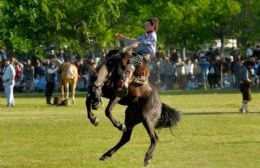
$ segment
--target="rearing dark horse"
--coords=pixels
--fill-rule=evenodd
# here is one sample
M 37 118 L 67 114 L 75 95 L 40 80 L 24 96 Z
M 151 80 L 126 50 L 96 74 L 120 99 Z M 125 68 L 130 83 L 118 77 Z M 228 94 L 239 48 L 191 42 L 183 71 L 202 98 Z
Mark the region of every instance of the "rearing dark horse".
M 112 148 L 102 155 L 100 160 L 104 160 L 110 157 L 121 147 L 130 140 L 131 134 L 134 126 L 142 122 L 144 126 L 150 137 L 151 143 L 149 148 L 145 156 L 144 161 L 144 166 L 151 162 L 152 154 L 155 148 L 158 137 L 154 129 L 161 128 L 173 127 L 178 122 L 180 118 L 180 114 L 174 109 L 161 102 L 156 88 L 149 84 L 150 83 L 145 83 L 141 85 L 134 83 L 135 82 L 130 83 L 127 96 L 122 98 L 117 97 L 116 94 L 117 85 L 115 85 L 120 78 L 120 76 L 118 72 L 118 68 L 125 69 L 129 54 L 121 54 L 121 58 L 116 56 L 117 61 L 113 60 L 114 63 L 112 67 L 110 67 L 111 72 L 103 87 L 102 88 L 93 86 L 90 87 L 90 91 L 88 96 L 86 102 L 88 117 L 93 124 L 97 125 L 98 121 L 91 111 L 91 108 L 96 109 L 100 106 L 101 96 L 105 97 L 109 99 L 108 105 L 105 110 L 106 116 L 110 119 L 114 126 L 123 131 L 124 131 L 120 141 Z M 127 106 L 125 113 L 125 120 L 124 125 L 114 119 L 111 114 L 112 109 L 116 103 Z M 148 72 L 148 66 L 144 65 L 136 69 L 136 75 L 141 74 Z M 112 54 L 110 55 L 118 54 L 118 51 L 114 50 L 107 55 Z

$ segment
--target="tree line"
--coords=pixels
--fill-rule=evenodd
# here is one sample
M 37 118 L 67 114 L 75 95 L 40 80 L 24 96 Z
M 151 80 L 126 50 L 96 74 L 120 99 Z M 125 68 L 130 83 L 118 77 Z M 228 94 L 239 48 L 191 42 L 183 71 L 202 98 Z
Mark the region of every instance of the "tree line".
M 95 51 L 101 48 L 114 48 L 117 43 L 114 38 L 114 34 L 118 32 L 131 37 L 136 37 L 144 32 L 144 22 L 146 18 L 156 16 L 160 20 L 158 35 L 159 45 L 168 47 L 173 45 L 177 47 L 194 49 L 199 47 L 205 42 L 209 42 L 217 39 L 234 38 L 238 39 L 239 47 L 245 48 L 246 44 L 260 41 L 260 0 L 159 0 L 59 0 L 17 0 L 13 1 L 7 0 L 0 0 L 0 47 L 7 48 L 17 53 L 24 54 L 32 54 L 44 56 L 44 48 L 53 45 L 61 48 L 66 45 L 70 49 L 76 50 L 82 54 L 87 50 L 91 50 Z

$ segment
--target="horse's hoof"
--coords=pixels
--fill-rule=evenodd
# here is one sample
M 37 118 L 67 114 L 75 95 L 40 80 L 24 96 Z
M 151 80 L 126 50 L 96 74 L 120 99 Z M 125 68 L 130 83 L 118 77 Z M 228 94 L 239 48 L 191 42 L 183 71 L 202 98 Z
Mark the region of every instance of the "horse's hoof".
M 96 127 L 99 123 L 99 119 L 97 117 L 94 122 L 94 124 Z
M 147 155 L 144 160 L 144 166 L 146 166 L 151 163 L 152 158 L 151 157 L 147 157 Z
M 151 159 L 146 160 L 144 162 L 144 166 L 146 166 L 151 163 Z
M 127 128 L 125 124 L 122 124 L 121 126 L 121 130 L 122 132 L 126 132 L 127 130 Z
M 98 126 L 99 123 L 99 119 L 97 118 L 91 123 L 95 126 Z
M 104 155 L 98 159 L 101 161 L 104 161 L 110 157 Z

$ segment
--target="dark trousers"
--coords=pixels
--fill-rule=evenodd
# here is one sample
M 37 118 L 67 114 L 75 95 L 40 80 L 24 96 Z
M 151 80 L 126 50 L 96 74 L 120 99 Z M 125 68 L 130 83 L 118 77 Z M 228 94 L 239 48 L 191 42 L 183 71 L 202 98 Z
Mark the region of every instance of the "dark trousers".
M 51 97 L 54 91 L 55 85 L 55 83 L 53 82 L 47 82 L 46 86 L 45 93 L 47 104 L 51 104 Z
M 216 74 L 208 74 L 208 82 L 211 89 L 217 88 L 216 87 L 216 86 L 218 82 L 218 75 Z
M 251 85 L 248 81 L 244 81 L 240 83 L 240 92 L 242 93 L 243 101 L 250 101 L 252 100 Z

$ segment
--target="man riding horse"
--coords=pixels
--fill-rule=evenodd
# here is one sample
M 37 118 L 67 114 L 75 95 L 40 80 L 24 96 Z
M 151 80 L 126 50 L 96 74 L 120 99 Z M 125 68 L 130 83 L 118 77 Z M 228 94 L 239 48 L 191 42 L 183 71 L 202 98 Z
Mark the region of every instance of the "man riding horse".
M 134 50 L 130 59 L 129 59 L 127 67 L 125 71 L 123 72 L 122 77 L 118 84 L 118 96 L 122 97 L 127 95 L 128 88 L 129 84 L 133 75 L 134 71 L 136 67 L 141 65 L 145 62 L 149 61 L 151 57 L 155 56 L 156 50 L 157 37 L 156 32 L 158 29 L 158 19 L 156 18 L 150 18 L 152 19 L 147 19 L 145 23 L 145 27 L 146 31 L 144 35 L 140 36 L 138 39 L 134 39 L 126 37 L 121 34 L 116 34 L 116 39 L 123 41 L 125 45 L 122 49 L 121 47 L 121 52 L 123 53 L 130 50 Z M 97 78 L 97 80 L 93 83 L 97 87 L 102 87 L 109 73 L 109 72 L 108 68 L 106 64 L 103 64 L 98 73 Z
M 174 109 L 161 102 L 157 89 L 147 81 L 141 79 L 144 75 L 148 81 L 149 70 L 148 65 L 143 63 L 151 58 L 151 56 L 155 55 L 156 41 L 157 41 L 156 34 L 158 23 L 157 18 L 146 20 L 146 34 L 137 39 L 133 39 L 127 38 L 120 34 L 117 34 L 116 38 L 123 41 L 127 44 L 120 50 L 122 51 L 114 50 L 110 51 L 106 56 L 106 62 L 99 70 L 97 76 L 93 75 L 89 89 L 86 101 L 87 116 L 93 125 L 98 125 L 99 121 L 92 112 L 92 109 L 97 110 L 101 104 L 101 96 L 109 99 L 108 105 L 105 109 L 105 114 L 114 126 L 123 132 L 122 136 L 119 142 L 100 157 L 100 160 L 105 160 L 109 158 L 119 150 L 124 145 L 130 140 L 133 129 L 137 124 L 142 123 L 150 138 L 150 145 L 144 157 L 144 164 L 145 166 L 149 164 L 152 158 L 155 147 L 158 140 L 158 136 L 155 129 L 162 128 L 171 128 L 176 125 L 180 118 L 180 113 Z M 115 119 L 112 114 L 112 109 L 117 103 L 126 106 L 125 115 L 125 120 L 123 124 Z M 135 49 L 135 52 L 131 56 L 128 52 L 124 52 L 130 49 Z M 134 80 L 132 83 L 132 74 L 134 76 Z

